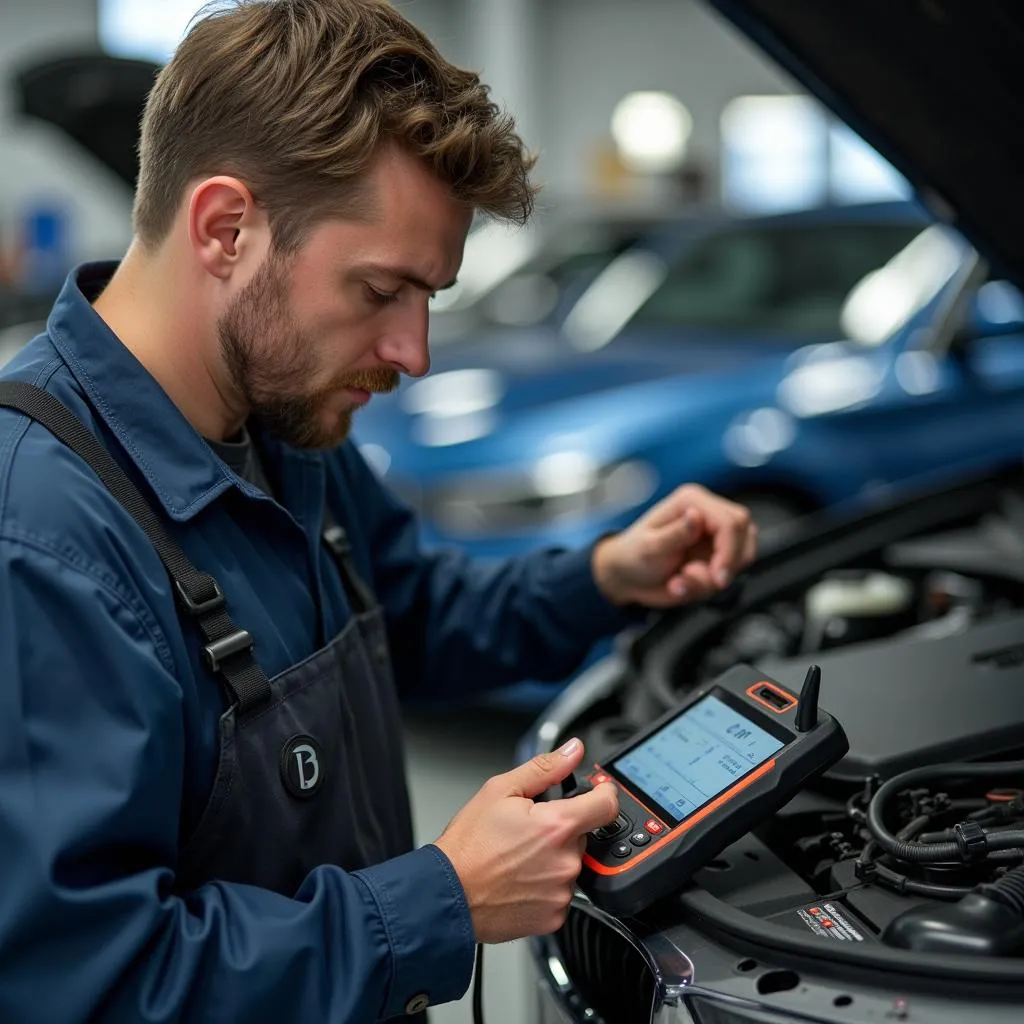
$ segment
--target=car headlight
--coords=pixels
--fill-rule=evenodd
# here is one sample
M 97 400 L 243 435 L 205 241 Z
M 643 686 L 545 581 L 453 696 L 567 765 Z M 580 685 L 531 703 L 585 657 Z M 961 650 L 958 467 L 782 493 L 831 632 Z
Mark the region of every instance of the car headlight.
M 653 467 L 641 461 L 624 461 L 602 465 L 580 452 L 564 452 L 546 456 L 528 470 L 514 474 L 490 473 L 467 474 L 430 491 L 426 498 L 424 511 L 445 532 L 466 536 L 520 533 L 542 526 L 571 524 L 597 515 L 611 516 L 646 503 L 655 493 L 659 481 Z

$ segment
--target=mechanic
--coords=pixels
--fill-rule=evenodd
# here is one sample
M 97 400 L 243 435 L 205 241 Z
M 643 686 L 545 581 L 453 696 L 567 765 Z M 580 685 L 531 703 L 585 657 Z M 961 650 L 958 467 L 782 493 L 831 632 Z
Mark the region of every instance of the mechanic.
M 744 508 L 688 484 L 623 530 L 582 551 L 550 550 L 491 566 L 419 550 L 414 515 L 383 487 L 347 437 L 353 410 L 400 378 L 426 374 L 428 298 L 455 280 L 473 213 L 523 222 L 534 204 L 530 157 L 476 75 L 453 67 L 385 0 L 249 0 L 199 19 L 157 79 L 144 114 L 132 244 L 121 262 L 89 264 L 72 271 L 42 334 L 11 362 L 2 377 L 38 385 L 60 400 L 101 442 L 194 569 L 169 574 L 138 510 L 126 511 L 87 461 L 25 413 L 0 409 L 0 1020 L 9 1021 L 369 1021 L 403 1016 L 462 995 L 471 979 L 474 942 L 494 943 L 555 930 L 565 917 L 586 833 L 617 813 L 611 786 L 549 805 L 529 799 L 575 770 L 584 754 L 579 741 L 486 782 L 434 843 L 415 849 L 403 769 L 398 696 L 455 697 L 528 677 L 558 679 L 574 671 L 594 643 L 650 609 L 701 599 L 723 587 L 754 555 L 756 533 Z

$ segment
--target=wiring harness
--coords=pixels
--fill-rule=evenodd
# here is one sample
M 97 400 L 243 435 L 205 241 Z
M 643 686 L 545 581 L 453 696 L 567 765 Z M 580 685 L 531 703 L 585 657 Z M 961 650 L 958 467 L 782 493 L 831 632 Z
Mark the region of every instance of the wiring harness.
M 910 770 L 890 779 L 869 796 L 873 784 L 846 805 L 849 815 L 863 824 L 870 838 L 856 859 L 855 870 L 860 880 L 874 882 L 900 892 L 949 901 L 957 900 L 978 889 L 979 884 L 995 885 L 1024 899 L 1024 872 L 1012 870 L 1024 862 L 1024 789 L 994 787 L 995 782 L 1024 781 L 1024 761 L 944 764 Z M 960 876 L 960 881 L 941 881 L 923 876 Z M 903 823 L 893 832 L 892 821 L 901 816 Z M 977 783 L 976 795 L 961 795 Z

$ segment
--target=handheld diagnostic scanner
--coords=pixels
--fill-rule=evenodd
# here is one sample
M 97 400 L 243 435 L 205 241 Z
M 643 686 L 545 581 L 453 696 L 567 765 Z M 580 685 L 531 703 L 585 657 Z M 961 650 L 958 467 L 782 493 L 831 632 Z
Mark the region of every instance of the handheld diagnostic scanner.
M 620 812 L 615 821 L 589 833 L 578 886 L 596 905 L 619 917 L 639 912 L 679 887 L 730 844 L 770 817 L 811 779 L 836 763 L 849 747 L 840 723 L 818 707 L 820 669 L 811 666 L 799 697 L 751 667 L 740 664 L 704 687 L 586 774 L 583 789 L 611 780 L 618 788 Z

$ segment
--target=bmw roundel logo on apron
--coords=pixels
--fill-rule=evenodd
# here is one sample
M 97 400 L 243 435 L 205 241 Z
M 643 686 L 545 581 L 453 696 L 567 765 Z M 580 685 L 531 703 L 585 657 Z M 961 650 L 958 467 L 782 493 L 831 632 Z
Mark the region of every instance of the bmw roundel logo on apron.
M 299 734 L 287 740 L 282 747 L 280 766 L 283 782 L 292 796 L 301 799 L 307 799 L 317 792 L 323 780 L 323 756 L 321 748 L 314 738 L 305 734 Z

